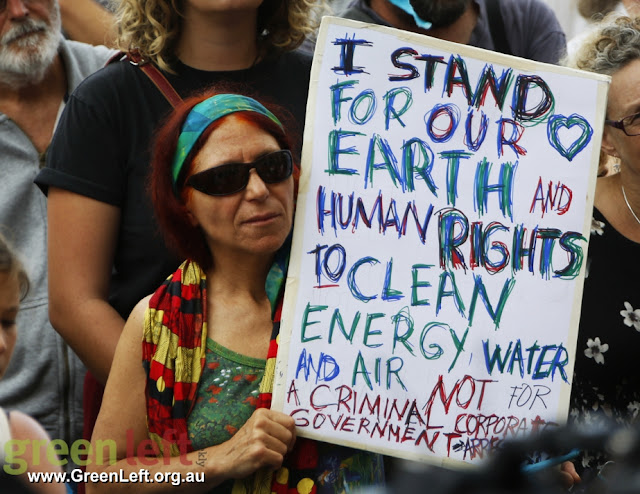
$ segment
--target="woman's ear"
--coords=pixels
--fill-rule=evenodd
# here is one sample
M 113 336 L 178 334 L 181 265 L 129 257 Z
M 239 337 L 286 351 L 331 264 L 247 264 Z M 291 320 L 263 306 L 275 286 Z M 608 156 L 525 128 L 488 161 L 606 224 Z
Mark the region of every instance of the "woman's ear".
M 184 209 L 184 211 L 189 222 L 194 228 L 199 226 L 199 223 L 197 219 L 190 209 L 188 205 L 183 205 Z
M 612 130 L 611 128 L 605 127 L 602 138 L 601 144 L 601 148 L 604 153 L 615 158 L 619 158 L 619 156 L 612 138 L 611 132 Z
M 187 216 L 191 225 L 194 227 L 198 227 L 199 226 L 199 222 L 198 221 L 191 211 L 187 210 Z

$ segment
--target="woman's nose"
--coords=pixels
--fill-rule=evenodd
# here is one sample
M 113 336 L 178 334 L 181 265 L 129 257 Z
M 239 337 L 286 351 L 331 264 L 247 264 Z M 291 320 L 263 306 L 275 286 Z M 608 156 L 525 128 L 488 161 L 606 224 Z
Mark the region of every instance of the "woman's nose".
M 250 170 L 249 180 L 245 191 L 245 195 L 247 199 L 263 199 L 269 195 L 269 190 L 267 186 L 257 173 L 255 169 Z

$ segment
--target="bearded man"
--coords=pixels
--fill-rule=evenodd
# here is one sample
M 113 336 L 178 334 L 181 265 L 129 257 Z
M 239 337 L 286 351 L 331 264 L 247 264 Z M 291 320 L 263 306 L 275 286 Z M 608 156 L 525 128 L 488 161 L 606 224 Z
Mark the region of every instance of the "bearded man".
M 51 326 L 48 319 L 46 225 L 46 198 L 32 182 L 44 161 L 44 156 L 66 97 L 84 78 L 104 65 L 114 52 L 104 47 L 95 47 L 62 39 L 59 10 L 57 0 L 0 0 L 0 229 L 21 254 L 31 282 L 28 296 L 22 303 L 17 322 L 17 344 L 9 368 L 0 385 L 0 406 L 20 410 L 37 419 L 53 439 L 63 439 L 69 444 L 82 436 L 82 386 L 85 372 L 81 363 Z
M 345 18 L 371 23 L 384 25 L 428 35 L 445 40 L 487 49 L 547 63 L 557 63 L 566 54 L 566 37 L 552 9 L 541 0 L 353 0 L 349 7 L 339 15 Z

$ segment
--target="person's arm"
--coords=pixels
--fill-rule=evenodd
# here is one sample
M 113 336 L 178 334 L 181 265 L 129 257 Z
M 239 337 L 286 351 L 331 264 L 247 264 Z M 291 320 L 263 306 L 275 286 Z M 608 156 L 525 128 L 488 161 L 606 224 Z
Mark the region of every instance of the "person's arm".
M 48 194 L 48 240 L 49 312 L 51 324 L 72 348 L 96 378 L 103 383 L 107 380 L 116 346 L 125 322 L 108 302 L 108 292 L 120 218 L 120 208 L 68 191 L 52 187 Z
M 94 0 L 59 0 L 60 10 L 63 30 L 68 34 L 71 39 L 95 45 L 105 45 L 110 47 L 114 46 L 115 30 L 114 17 L 112 13 Z
M 286 414 L 267 409 L 258 409 L 231 439 L 222 444 L 186 454 L 169 458 L 154 458 L 136 456 L 137 451 L 144 447 L 143 441 L 148 441 L 146 421 L 145 387 L 146 377 L 142 365 L 142 340 L 144 313 L 150 297 L 146 297 L 134 308 L 126 324 L 117 348 L 112 368 L 106 387 L 101 409 L 92 435 L 92 449 L 109 441 L 116 441 L 117 462 L 113 465 L 97 464 L 95 455 L 87 468 L 87 472 L 118 472 L 122 469 L 126 478 L 132 473 L 138 473 L 142 469 L 148 470 L 152 480 L 159 471 L 184 477 L 190 472 L 204 472 L 205 483 L 184 483 L 177 487 L 170 482 L 136 483 L 135 493 L 192 493 L 207 492 L 213 487 L 228 479 L 244 478 L 261 468 L 278 469 L 281 465 L 285 454 L 291 450 L 295 441 L 295 431 L 294 420 Z M 91 483 L 87 483 L 87 494 L 130 492 L 132 484 L 122 483 Z
M 523 24 L 518 31 L 518 35 L 522 37 L 522 42 L 526 44 L 524 55 L 520 55 L 533 60 L 548 63 L 557 64 L 566 55 L 567 49 L 567 45 L 566 36 L 552 8 L 544 2 L 538 1 L 530 1 L 529 4 L 531 8 L 527 14 L 522 19 Z
M 30 417 L 18 411 L 12 411 L 9 416 L 9 422 L 13 441 L 19 446 L 19 450 L 14 450 L 10 456 L 19 452 L 19 460 L 25 462 L 28 470 L 19 476 L 30 493 L 39 494 L 63 494 L 67 492 L 65 484 L 56 482 L 47 483 L 43 482 L 29 482 L 28 473 L 62 473 L 61 467 L 50 445 L 50 438 L 40 424 Z

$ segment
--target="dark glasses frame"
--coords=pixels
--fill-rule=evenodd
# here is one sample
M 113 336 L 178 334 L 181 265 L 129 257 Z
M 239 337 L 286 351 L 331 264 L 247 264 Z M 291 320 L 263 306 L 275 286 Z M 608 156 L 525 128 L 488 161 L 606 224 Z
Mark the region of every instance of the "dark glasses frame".
M 634 114 L 626 116 L 619 120 L 605 120 L 605 124 L 609 125 L 613 127 L 621 130 L 628 136 L 636 136 L 640 135 L 640 129 L 635 133 L 629 133 L 626 128 L 626 125 L 630 125 L 635 119 L 640 118 L 640 112 Z
M 286 149 L 266 154 L 249 163 L 229 163 L 214 167 L 208 169 L 190 176 L 185 182 L 185 186 L 189 186 L 198 191 L 211 196 L 221 196 L 230 195 L 244 190 L 248 184 L 250 176 L 250 170 L 255 169 L 261 180 L 267 184 L 273 184 L 281 182 L 289 178 L 293 172 L 293 159 L 290 151 Z

